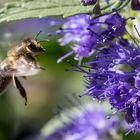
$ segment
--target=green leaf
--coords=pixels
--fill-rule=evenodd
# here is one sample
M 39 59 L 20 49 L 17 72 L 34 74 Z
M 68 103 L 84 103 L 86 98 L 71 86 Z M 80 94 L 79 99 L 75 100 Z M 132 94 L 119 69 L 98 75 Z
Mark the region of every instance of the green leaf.
M 81 6 L 80 0 L 59 0 L 61 1 L 55 0 L 28 0 L 24 1 L 26 0 L 18 2 L 14 2 L 6 3 L 4 6 L 4 8 L 0 9 L 0 22 L 10 21 L 23 19 L 28 18 L 40 18 L 52 16 L 64 16 L 64 17 L 80 13 L 86 13 L 92 11 L 93 7 L 88 7 Z
M 19 20 L 27 18 L 42 18 L 52 16 L 61 16 L 66 17 L 71 16 L 77 14 L 85 13 L 89 13 L 92 14 L 94 6 L 85 6 L 87 7 L 82 6 L 80 0 L 20 0 L 22 1 L 5 3 L 4 7 L 0 9 L 0 23 L 2 22 L 6 22 L 10 21 Z M 109 6 L 106 6 L 106 1 L 100 2 L 102 9 L 102 13 L 105 14 L 111 12 L 112 12 L 112 8 L 114 8 L 117 6 L 119 6 L 116 8 L 119 8 L 123 5 L 121 4 L 131 0 L 124 0 L 122 3 L 122 0 L 117 0 L 119 1 L 111 0 L 114 2 L 111 2 Z M 115 7 L 114 6 L 115 4 Z M 94 15 L 93 16 L 94 18 Z

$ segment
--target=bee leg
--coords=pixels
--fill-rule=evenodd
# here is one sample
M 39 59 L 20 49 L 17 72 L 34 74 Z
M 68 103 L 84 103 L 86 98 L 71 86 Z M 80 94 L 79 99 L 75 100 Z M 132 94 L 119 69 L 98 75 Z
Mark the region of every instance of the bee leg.
M 37 67 L 42 70 L 47 70 L 43 67 Z
M 39 65 L 36 66 L 37 69 L 46 70 L 45 68 Z
M 27 105 L 27 97 L 26 92 L 24 88 L 20 82 L 17 77 L 15 77 L 14 73 L 12 77 L 13 79 L 13 83 L 15 87 L 19 90 L 20 95 L 24 98 L 25 98 L 25 105 Z

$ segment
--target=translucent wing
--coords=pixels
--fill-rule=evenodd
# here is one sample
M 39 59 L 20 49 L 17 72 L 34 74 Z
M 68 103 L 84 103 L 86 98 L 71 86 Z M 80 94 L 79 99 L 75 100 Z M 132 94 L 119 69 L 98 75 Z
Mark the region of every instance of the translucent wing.
M 41 68 L 40 67 L 33 58 L 30 58 L 26 56 L 20 56 L 19 58 L 15 58 L 11 56 L 10 57 L 6 57 L 8 58 L 6 59 L 2 62 L 0 66 L 1 74 L 4 76 L 12 76 L 14 74 L 16 76 L 27 76 L 34 75 L 40 72 Z

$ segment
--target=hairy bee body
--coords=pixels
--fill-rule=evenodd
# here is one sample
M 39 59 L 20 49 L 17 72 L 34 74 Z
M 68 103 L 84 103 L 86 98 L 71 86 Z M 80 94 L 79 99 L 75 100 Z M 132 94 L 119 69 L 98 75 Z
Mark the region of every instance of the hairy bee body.
M 44 52 L 44 50 L 38 42 L 34 39 L 27 38 L 18 45 L 12 48 L 7 52 L 7 56 L 5 60 L 0 64 L 0 95 L 8 85 L 13 78 L 13 80 L 14 86 L 18 89 L 22 97 L 24 97 L 26 101 L 25 103 L 25 105 L 27 101 L 26 92 L 22 85 L 18 79 L 17 77 L 24 77 L 34 75 L 38 73 L 39 73 L 42 68 L 40 66 L 36 61 L 35 56 L 36 56 L 42 52 Z

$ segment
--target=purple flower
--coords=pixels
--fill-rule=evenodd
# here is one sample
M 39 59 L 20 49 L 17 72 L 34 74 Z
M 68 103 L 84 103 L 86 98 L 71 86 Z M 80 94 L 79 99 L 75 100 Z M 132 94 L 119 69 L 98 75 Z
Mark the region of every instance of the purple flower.
M 85 66 L 90 70 L 87 70 L 81 66 L 76 66 L 80 72 L 84 72 L 86 75 L 85 74 L 86 84 L 86 88 L 87 88 L 84 95 L 87 95 L 99 101 L 102 101 L 107 100 L 116 111 L 117 112 L 125 112 L 127 122 L 131 127 L 131 131 L 136 131 L 140 130 L 140 110 L 139 112 L 140 106 L 140 53 L 140 48 L 137 43 L 133 44 L 130 44 L 126 39 L 120 38 L 119 39 L 115 39 L 115 41 L 113 42 L 108 41 L 108 45 L 103 48 L 100 49 L 97 54 L 93 61 L 87 63 L 88 65 L 89 66 Z
M 90 34 L 88 35 L 83 35 L 81 38 L 81 40 L 79 44 L 80 46 L 77 50 L 76 46 L 74 51 L 78 54 L 76 57 L 77 60 L 82 60 L 84 56 L 85 57 L 89 57 L 90 56 L 95 52 L 97 43 L 97 39 L 91 35 Z
M 140 10 L 140 1 L 138 0 L 131 0 L 131 8 L 134 10 Z
M 81 1 L 83 5 L 83 6 L 87 6 L 96 4 L 97 0 L 81 0 Z M 106 0 L 107 4 L 109 4 L 109 1 L 111 0 Z
M 105 92 L 104 94 L 106 87 L 106 82 L 108 79 L 109 78 L 105 75 L 100 73 L 98 75 L 97 73 L 95 74 L 93 73 L 95 72 L 88 74 L 90 75 L 85 76 L 87 81 L 86 88 L 87 86 L 87 90 L 85 94 L 89 95 L 90 96 L 99 100 L 100 101 L 104 100 L 105 98 Z
M 87 30 L 88 27 L 90 23 L 90 17 L 91 16 L 87 15 L 82 14 L 84 15 L 79 15 L 69 18 L 68 20 L 63 26 L 62 34 L 64 34 L 64 37 L 60 39 L 59 40 L 61 46 L 66 45 L 70 43 L 75 43 L 72 46 L 73 51 L 69 53 L 64 56 L 57 61 L 58 63 L 62 61 L 65 57 L 67 57 L 72 54 L 75 53 L 77 54 L 75 58 L 76 60 L 77 58 L 80 62 L 83 57 L 87 57 L 92 54 L 93 50 L 95 49 L 94 47 L 96 43 L 96 37 L 95 40 L 89 30 Z
M 54 140 L 60 138 L 58 139 L 71 140 L 92 140 L 90 139 L 99 140 L 109 140 L 107 139 L 113 140 L 114 137 L 118 136 L 118 132 L 120 125 L 119 121 L 117 117 L 112 117 L 111 119 L 107 119 L 106 116 L 105 112 L 100 108 L 96 109 L 93 109 L 93 106 L 90 106 L 90 108 L 86 106 L 83 106 L 85 107 L 81 110 L 77 109 L 81 112 L 78 114 L 76 113 L 75 115 L 69 114 L 67 114 L 67 117 L 71 119 L 71 121 L 63 123 L 65 124 L 63 128 L 61 128 L 57 129 L 54 133 L 47 137 L 46 136 L 46 140 Z
M 81 40 L 81 36 L 85 34 L 89 34 L 89 31 L 87 29 L 90 23 L 90 17 L 89 15 L 81 14 L 82 15 L 78 15 L 68 18 L 68 20 L 64 23 L 62 33 L 63 31 L 64 37 L 60 39 L 59 40 L 61 46 L 62 44 L 62 46 L 70 43 L 71 42 L 79 42 Z
M 112 35 L 113 36 L 115 37 L 124 35 L 126 28 L 125 30 L 126 23 L 126 19 L 121 16 L 121 15 L 117 13 L 110 16 L 110 17 L 105 20 L 105 23 L 109 24 L 108 25 L 108 29 L 109 31 L 113 30 Z
M 126 109 L 126 108 L 128 105 L 128 101 L 131 100 L 132 96 L 133 97 L 135 93 L 135 91 L 132 86 L 127 83 L 123 82 L 122 83 L 114 84 L 110 87 L 108 89 L 107 96 L 110 102 L 110 103 L 113 107 L 119 109 L 117 110 L 122 110 Z
M 79 15 L 77 15 L 70 18 L 67 21 L 63 26 L 63 27 L 59 32 L 62 34 L 64 34 L 64 37 L 60 39 L 59 40 L 61 46 L 65 45 L 70 44 L 72 49 L 72 51 L 67 54 L 59 59 L 57 62 L 59 63 L 60 62 L 67 57 L 73 54 L 77 54 L 76 55 L 75 59 L 79 61 L 79 63 L 81 62 L 83 58 L 88 57 L 89 57 L 102 45 L 107 45 L 105 44 L 109 42 L 107 41 L 111 41 L 115 38 L 114 37 L 122 36 L 125 32 L 126 19 L 122 17 L 117 13 L 112 13 L 114 14 L 107 15 L 91 20 L 89 16 L 90 15 L 83 15 L 85 14 Z
M 98 1 L 96 0 L 81 0 L 81 1 L 84 6 L 93 5 Z
M 140 88 L 140 71 L 138 71 L 137 72 L 136 76 L 134 76 L 134 85 L 136 88 Z M 137 69 L 139 70 L 139 68 Z

